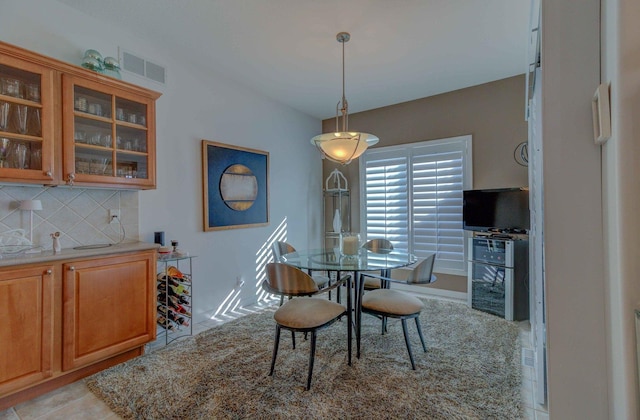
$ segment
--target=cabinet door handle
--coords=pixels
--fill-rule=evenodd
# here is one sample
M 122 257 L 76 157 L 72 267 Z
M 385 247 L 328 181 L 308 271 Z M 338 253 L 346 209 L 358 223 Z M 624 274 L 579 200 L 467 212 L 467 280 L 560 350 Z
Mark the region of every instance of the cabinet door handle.
M 45 175 L 48 177 L 52 179 L 53 177 L 53 175 L 51 171 L 47 171 L 46 170 Z
M 72 172 L 68 174 L 68 178 L 67 183 L 68 185 L 73 186 L 75 177 L 75 173 L 73 172 Z
M 70 266 L 69 269 L 69 271 L 75 271 L 75 266 Z
M 49 275 L 53 274 L 52 273 L 52 271 L 53 270 L 50 269 L 46 270 L 46 274 Z

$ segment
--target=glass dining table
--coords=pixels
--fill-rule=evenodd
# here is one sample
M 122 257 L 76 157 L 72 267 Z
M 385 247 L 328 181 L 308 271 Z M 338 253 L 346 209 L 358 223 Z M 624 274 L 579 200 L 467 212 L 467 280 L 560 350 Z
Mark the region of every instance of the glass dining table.
M 334 249 L 319 249 L 301 250 L 281 256 L 281 262 L 309 272 L 318 271 L 336 272 L 338 279 L 344 271 L 353 273 L 347 288 L 347 297 L 350 308 L 354 298 L 353 308 L 355 308 L 354 325 L 356 336 L 357 351 L 356 356 L 360 358 L 360 341 L 361 309 L 360 300 L 363 293 L 363 285 L 360 276 L 361 271 L 374 271 L 379 272 L 384 276 L 389 277 L 391 270 L 411 265 L 417 261 L 416 255 L 396 250 L 374 252 L 361 247 L 356 255 L 341 255 L 338 248 Z M 351 290 L 355 291 L 352 298 Z

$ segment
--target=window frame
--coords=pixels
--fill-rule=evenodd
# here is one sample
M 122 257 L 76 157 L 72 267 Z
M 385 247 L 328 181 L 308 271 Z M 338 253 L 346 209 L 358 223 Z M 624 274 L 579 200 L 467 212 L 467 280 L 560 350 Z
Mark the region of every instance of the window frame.
M 406 157 L 407 167 L 407 192 L 408 196 L 407 213 L 409 252 L 414 252 L 414 236 L 413 221 L 414 217 L 413 182 L 413 165 L 415 157 L 425 156 L 425 151 L 429 149 L 429 154 L 457 151 L 462 152 L 462 190 L 472 189 L 473 183 L 473 168 L 472 135 L 465 135 L 383 147 L 377 147 L 366 151 L 360 159 L 359 166 L 359 175 L 360 221 L 361 229 L 366 236 L 367 217 L 366 194 L 366 174 L 367 162 L 375 159 Z M 467 276 L 467 244 L 468 232 L 463 230 L 461 220 L 460 227 L 462 234 L 462 243 L 463 255 L 459 268 L 451 267 L 443 267 L 439 264 L 437 258 L 434 268 L 434 272 L 463 276 Z

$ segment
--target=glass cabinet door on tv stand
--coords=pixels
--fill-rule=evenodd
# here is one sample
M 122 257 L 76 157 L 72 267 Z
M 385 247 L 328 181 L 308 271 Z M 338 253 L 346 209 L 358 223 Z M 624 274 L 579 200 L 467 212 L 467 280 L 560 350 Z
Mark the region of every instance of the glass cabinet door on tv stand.
M 525 235 L 518 235 L 511 238 L 477 235 L 469 239 L 469 253 L 471 258 L 468 262 L 468 305 L 474 309 L 493 314 L 511 321 L 529 320 L 528 241 Z

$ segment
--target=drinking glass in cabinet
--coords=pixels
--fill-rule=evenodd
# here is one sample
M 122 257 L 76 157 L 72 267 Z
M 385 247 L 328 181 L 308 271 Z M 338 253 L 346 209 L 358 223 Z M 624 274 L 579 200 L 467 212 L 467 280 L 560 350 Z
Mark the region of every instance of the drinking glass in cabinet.
M 90 172 L 90 161 L 85 159 L 80 158 L 76 158 L 75 165 L 75 172 L 79 174 L 91 173 Z
M 14 160 L 13 161 L 15 168 L 20 169 L 27 169 L 27 148 L 25 144 L 17 143 L 13 149 Z
M 86 97 L 82 96 L 78 96 L 75 98 L 75 102 L 74 106 L 76 110 L 84 112 L 87 112 L 88 108 L 88 102 Z
M 99 145 L 101 140 L 101 136 L 100 132 L 93 132 L 88 139 L 88 144 L 95 145 Z
M 7 156 L 8 150 L 9 152 L 10 140 L 7 138 L 0 138 L 0 168 L 4 168 L 8 167 Z
M 22 81 L 17 79 L 9 78 L 2 78 L 0 81 L 2 94 L 9 96 L 21 98 L 23 97 L 22 90 Z
M 104 136 L 103 134 L 100 140 L 100 145 L 104 147 L 111 147 L 111 135 L 109 134 L 105 134 Z
M 98 158 L 90 160 L 90 174 L 103 175 L 107 174 L 107 170 L 111 162 L 111 160 L 107 158 Z
M 88 106 L 88 112 L 91 114 L 99 116 L 102 116 L 103 112 L 102 111 L 102 105 L 98 103 L 90 103 Z
M 20 134 L 27 134 L 27 116 L 29 109 L 29 107 L 25 105 L 15 105 L 14 113 L 16 120 L 16 125 L 17 129 Z
M 87 135 L 86 131 L 80 130 L 76 130 L 74 134 L 74 140 L 77 142 L 82 143 L 86 143 L 87 139 Z
M 29 167 L 32 169 L 39 170 L 42 168 L 42 151 L 41 147 L 34 147 L 32 146 L 31 150 L 30 159 L 30 163 Z
M 29 124 L 29 130 L 28 128 L 29 133 L 35 136 L 41 136 L 41 118 L 40 109 L 34 108 L 30 110 L 28 126 Z
M 9 117 L 10 105 L 8 102 L 0 101 L 0 130 L 5 131 L 9 130 L 8 129 Z
M 34 83 L 30 83 L 25 85 L 26 99 L 36 102 L 40 102 L 40 86 Z

